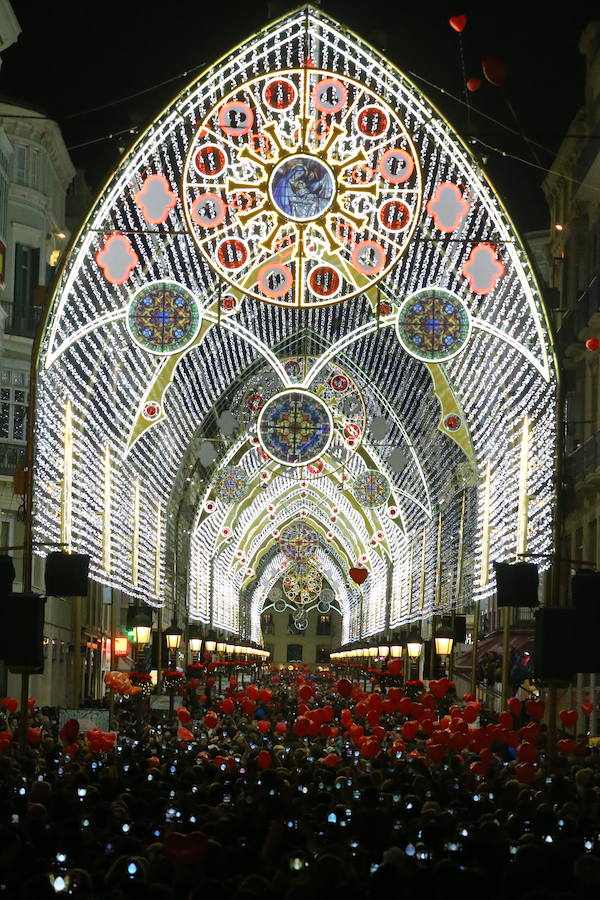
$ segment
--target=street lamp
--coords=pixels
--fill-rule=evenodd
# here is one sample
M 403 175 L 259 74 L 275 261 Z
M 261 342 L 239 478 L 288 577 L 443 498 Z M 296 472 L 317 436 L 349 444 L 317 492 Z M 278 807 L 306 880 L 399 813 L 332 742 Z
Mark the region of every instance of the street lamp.
M 407 645 L 407 651 L 412 677 L 412 666 L 414 662 L 417 667 L 417 675 L 418 673 L 418 661 L 421 655 L 423 646 L 423 641 L 419 633 L 414 630 L 408 637 L 406 647 Z
M 152 626 L 148 622 L 147 617 L 142 614 L 135 617 L 132 624 L 133 638 L 134 643 L 139 646 L 144 646 L 149 644 L 151 638 Z
M 216 649 L 217 643 L 216 639 L 216 635 L 214 631 L 210 630 L 207 635 L 204 642 L 205 651 L 209 653 L 213 653 Z
M 180 647 L 183 634 L 183 630 L 174 621 L 165 633 L 165 638 L 171 659 L 169 663 L 176 667 L 176 652 Z
M 144 647 L 150 643 L 152 630 L 151 621 L 148 620 L 148 614 L 140 612 L 134 618 L 132 622 L 133 640 L 136 646 L 135 672 L 142 672 L 143 651 Z M 143 714 L 142 691 L 138 690 L 135 700 L 136 724 L 136 733 L 138 740 L 141 740 L 143 733 Z
M 389 648 L 391 658 L 396 659 L 401 658 L 403 651 L 403 646 L 399 639 L 397 635 L 393 635 Z
M 194 662 L 200 662 L 200 654 L 202 646 L 201 628 L 197 625 L 192 624 L 188 626 L 188 646 L 193 655 Z
M 435 649 L 436 653 L 441 656 L 449 656 L 452 652 L 454 637 L 452 630 L 448 627 L 441 627 L 436 633 L 434 637 Z

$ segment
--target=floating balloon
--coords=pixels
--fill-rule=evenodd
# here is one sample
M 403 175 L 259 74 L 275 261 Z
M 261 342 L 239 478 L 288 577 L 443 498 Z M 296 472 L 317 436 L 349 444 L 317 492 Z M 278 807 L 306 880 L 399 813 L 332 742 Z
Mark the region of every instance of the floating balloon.
M 467 17 L 463 14 L 458 15 L 450 17 L 449 22 L 450 27 L 457 33 L 462 33 L 467 23 Z
M 365 581 L 369 574 L 367 569 L 355 567 L 351 567 L 349 571 L 350 576 L 354 582 L 358 585 L 362 585 Z
M 501 86 L 506 80 L 507 75 L 505 63 L 496 57 L 489 56 L 483 59 L 482 64 L 482 69 L 485 77 L 493 86 Z
M 477 77 L 470 77 L 466 82 L 467 89 L 471 92 L 475 92 L 479 90 L 481 85 L 481 80 Z
M 585 345 L 588 350 L 593 352 L 598 350 L 600 347 L 600 340 L 597 338 L 591 338 L 585 341 Z

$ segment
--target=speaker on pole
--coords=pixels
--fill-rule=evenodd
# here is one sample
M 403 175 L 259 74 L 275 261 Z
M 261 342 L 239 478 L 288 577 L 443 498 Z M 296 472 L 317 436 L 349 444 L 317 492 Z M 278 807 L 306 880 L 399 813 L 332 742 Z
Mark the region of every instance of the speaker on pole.
M 534 667 L 536 676 L 543 678 L 570 679 L 579 667 L 579 650 L 576 638 L 576 614 L 574 609 L 545 607 L 536 611 L 535 618 L 535 640 Z
M 50 596 L 75 597 L 88 595 L 88 577 L 90 556 L 82 554 L 58 552 L 53 552 L 47 555 L 45 571 L 46 594 Z
M 523 562 L 512 564 L 494 562 L 497 587 L 497 607 L 537 607 L 539 603 L 538 593 L 539 587 L 538 566 L 532 563 Z
M 23 669 L 37 673 L 43 673 L 43 663 L 44 609 L 46 597 L 42 595 L 29 593 L 9 593 L 5 599 L 0 600 L 0 614 L 2 618 L 2 627 L 0 631 L 0 655 L 9 667 L 16 669 Z

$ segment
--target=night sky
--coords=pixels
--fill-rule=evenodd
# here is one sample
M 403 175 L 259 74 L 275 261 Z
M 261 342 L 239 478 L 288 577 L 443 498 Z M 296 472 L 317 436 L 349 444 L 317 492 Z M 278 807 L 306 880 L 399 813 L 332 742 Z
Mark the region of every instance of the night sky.
M 520 229 L 542 228 L 548 225 L 548 214 L 540 187 L 544 172 L 526 163 L 548 167 L 583 98 L 584 60 L 578 50 L 579 36 L 589 17 L 585 4 L 569 4 L 561 17 L 545 15 L 538 4 L 489 4 L 456 6 L 326 0 L 321 8 L 384 51 L 401 70 L 410 75 L 465 139 L 478 139 L 528 162 L 520 162 L 475 144 L 477 153 L 488 157 L 484 166 Z M 94 141 L 132 126 L 145 127 L 200 70 L 267 23 L 269 8 L 283 13 L 297 4 L 257 0 L 204 3 L 197 0 L 176 0 L 158 5 L 135 2 L 88 3 L 59 0 L 51 5 L 12 1 L 23 32 L 17 43 L 4 52 L 0 76 L 0 93 L 42 109 L 60 124 L 75 165 L 85 169 L 90 182 L 96 190 L 120 160 L 119 145 L 127 147 L 133 136 Z M 482 88 L 471 96 L 471 112 L 421 79 L 464 97 L 459 37 L 448 25 L 448 16 L 466 13 L 468 22 L 461 38 L 466 74 L 482 78 Z M 491 55 L 505 62 L 509 74 L 504 88 L 493 87 L 483 79 L 480 60 Z M 514 129 L 515 135 L 478 115 L 479 110 Z M 143 91 L 125 102 L 99 110 L 94 109 Z

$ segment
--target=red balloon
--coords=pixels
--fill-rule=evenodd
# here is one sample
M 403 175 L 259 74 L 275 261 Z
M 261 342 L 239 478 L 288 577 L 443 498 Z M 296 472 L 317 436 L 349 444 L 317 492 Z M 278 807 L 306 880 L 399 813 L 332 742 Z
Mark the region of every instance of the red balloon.
M 466 83 L 467 89 L 471 92 L 476 92 L 481 87 L 481 82 L 480 78 L 474 77 L 470 77 Z
M 426 753 L 429 758 L 433 761 L 439 763 L 443 759 L 445 752 L 445 746 L 441 744 L 431 744 L 427 746 Z
M 512 713 L 505 711 L 500 714 L 498 720 L 500 727 L 508 729 L 512 728 L 513 722 Z
M 204 724 L 207 729 L 214 729 L 218 724 L 218 717 L 215 711 L 210 711 L 205 714 L 204 720 Z
M 368 724 L 373 727 L 379 725 L 379 713 L 376 709 L 372 709 L 368 711 L 366 718 Z
M 221 703 L 220 707 L 220 711 L 225 714 L 231 714 L 234 710 L 234 703 L 232 699 L 226 697 Z
M 355 715 L 359 717 L 364 716 L 367 712 L 367 702 L 363 700 L 358 702 L 355 706 Z
M 462 33 L 467 23 L 467 17 L 463 14 L 459 15 L 450 17 L 449 22 L 450 27 L 457 33 Z
M 463 713 L 463 717 L 464 721 L 471 724 L 474 723 L 477 718 L 478 714 L 477 710 L 471 706 L 467 706 Z
M 242 702 L 241 706 L 244 713 L 248 716 L 253 716 L 257 705 L 255 700 L 250 699 L 246 698 Z
M 352 683 L 347 679 L 340 679 L 337 683 L 336 687 L 338 692 L 341 696 L 345 698 L 349 698 L 352 694 Z
M 581 705 L 581 709 L 584 713 L 587 716 L 591 715 L 594 709 L 594 704 L 590 702 L 583 702 Z
M 336 754 L 331 753 L 324 757 L 321 761 L 323 765 L 330 767 L 335 767 L 339 765 L 341 761 L 340 757 Z
M 42 735 L 40 727 L 34 728 L 28 726 L 27 732 L 28 740 L 30 744 L 35 745 L 39 744 L 41 740 Z
M 34 696 L 28 698 L 28 708 L 29 710 L 33 710 L 38 702 Z
M 182 740 L 190 742 L 194 740 L 194 736 L 190 730 L 182 726 L 178 728 L 177 736 Z
M 177 717 L 181 723 L 185 725 L 190 722 L 191 716 L 190 712 L 184 707 L 182 706 L 177 709 Z
M 295 721 L 292 729 L 296 735 L 300 737 L 304 737 L 308 734 L 311 723 L 309 719 L 305 717 L 299 716 Z
M 533 743 L 537 743 L 541 735 L 541 725 L 537 722 L 532 722 L 520 729 L 521 736 L 528 741 Z
M 511 697 L 508 701 L 508 707 L 510 711 L 513 715 L 518 716 L 521 712 L 522 704 L 520 700 L 516 697 Z
M 524 742 L 517 747 L 516 754 L 519 760 L 523 762 L 535 762 L 537 758 L 537 747 L 533 744 L 528 742 Z
M 60 739 L 66 744 L 71 744 L 75 742 L 78 736 L 80 728 L 78 719 L 68 719 L 65 723 L 59 734 Z
M 403 663 L 401 659 L 393 659 L 388 663 L 387 670 L 388 674 L 393 675 L 401 675 L 403 671 Z
M 354 582 L 358 585 L 362 585 L 368 576 L 369 572 L 366 568 L 351 567 L 349 571 L 350 576 Z
M 322 717 L 324 722 L 332 722 L 334 718 L 334 713 L 333 709 L 331 705 L 325 705 L 322 709 Z
M 376 739 L 370 738 L 363 743 L 361 747 L 361 755 L 367 758 L 373 758 L 379 753 L 380 749 L 380 744 Z
M 310 700 L 313 694 L 313 688 L 311 684 L 305 682 L 300 688 L 298 692 L 301 698 L 306 701 Z
M 259 690 L 257 686 L 253 682 L 247 686 L 246 691 L 247 696 L 252 700 L 256 700 L 258 698 Z
M 410 715 L 413 704 L 412 700 L 407 697 L 402 697 L 398 703 L 398 708 L 400 712 L 404 715 Z
M 272 699 L 272 694 L 271 690 L 262 688 L 258 692 L 258 700 L 263 703 L 270 703 Z
M 473 774 L 481 776 L 485 776 L 489 768 L 489 764 L 480 760 L 470 763 L 470 770 Z
M 258 729 L 264 734 L 268 733 L 271 729 L 271 723 L 267 720 L 260 720 L 258 723 Z
M 600 347 L 600 340 L 596 338 L 591 338 L 586 340 L 585 344 L 587 349 L 592 352 L 597 351 Z
M 278 735 L 284 735 L 287 731 L 287 724 L 284 722 L 280 722 L 275 725 L 275 730 Z
M 413 740 L 416 736 L 419 729 L 419 724 L 415 721 L 408 721 L 403 724 L 401 729 L 403 735 L 406 740 Z
M 262 769 L 270 768 L 272 766 L 273 762 L 270 752 L 264 749 L 259 752 L 257 758 L 257 762 L 258 766 Z
M 577 721 L 579 714 L 577 710 L 573 709 L 570 710 L 562 709 L 559 714 L 561 721 L 565 727 L 570 727 L 574 726 Z
M 572 755 L 576 751 L 578 744 L 574 739 L 562 739 L 557 742 L 557 748 L 559 752 L 568 755 Z
M 515 772 L 519 781 L 529 784 L 533 781 L 537 770 L 533 764 L 529 762 L 524 762 L 516 765 Z
M 152 756 L 147 759 L 147 762 L 148 768 L 155 768 L 159 766 L 160 764 L 160 760 L 157 756 Z
M 482 67 L 485 78 L 494 86 L 501 86 L 506 80 L 507 75 L 505 63 L 498 58 L 489 56 L 483 59 L 482 63 Z
M 15 698 L 9 697 L 4 697 L 0 702 L 3 707 L 11 714 L 15 713 L 18 707 L 18 702 Z

